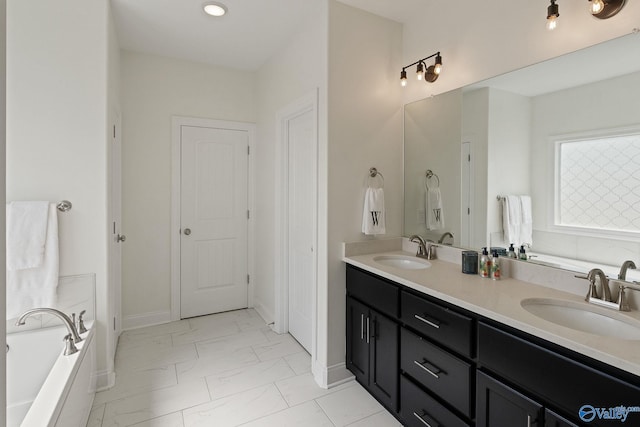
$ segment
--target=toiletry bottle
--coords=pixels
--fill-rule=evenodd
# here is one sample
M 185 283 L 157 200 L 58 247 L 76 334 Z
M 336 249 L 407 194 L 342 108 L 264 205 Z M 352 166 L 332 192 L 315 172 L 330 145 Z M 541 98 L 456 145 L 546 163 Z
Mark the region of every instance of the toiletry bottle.
M 501 277 L 501 270 L 500 265 L 499 256 L 497 251 L 494 251 L 492 255 L 491 262 L 491 266 L 490 275 L 491 279 L 495 280 L 499 280 Z
M 517 259 L 517 254 L 516 256 L 515 249 L 513 243 L 511 243 L 509 248 L 508 251 L 508 257 L 511 258 Z
M 484 278 L 490 277 L 491 265 L 491 259 L 488 254 L 486 246 L 482 248 L 482 253 L 479 260 L 479 275 Z
M 524 245 L 521 245 L 519 252 L 519 259 L 527 261 L 527 256 L 525 250 Z

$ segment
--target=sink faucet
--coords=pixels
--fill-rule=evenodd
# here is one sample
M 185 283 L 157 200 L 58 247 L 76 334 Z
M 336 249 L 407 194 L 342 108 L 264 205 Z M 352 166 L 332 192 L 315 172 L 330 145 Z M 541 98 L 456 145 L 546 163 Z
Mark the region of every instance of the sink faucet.
M 623 281 L 627 279 L 626 278 L 627 269 L 632 268 L 630 269 L 635 269 L 637 268 L 635 264 L 632 260 L 626 260 L 622 265 L 620 269 L 620 271 L 618 275 L 618 279 Z
M 590 270 L 587 276 L 588 281 L 589 279 L 590 285 L 589 292 L 587 296 L 587 301 L 591 298 L 598 298 L 595 284 L 596 278 L 599 278 L 602 290 L 602 300 L 604 301 L 611 302 L 612 300 L 607 278 L 605 274 L 600 268 L 595 268 Z
M 450 232 L 445 232 L 440 238 L 438 241 L 439 244 L 441 244 L 443 243 L 445 238 L 447 237 L 451 237 L 451 239 L 454 239 L 454 237 L 452 233 Z
M 425 241 L 421 236 L 417 235 L 412 235 L 409 242 L 418 243 L 419 246 L 415 256 L 428 259 L 435 259 L 435 253 L 433 245 L 426 243 L 428 242 L 432 242 L 431 240 Z
M 16 326 L 20 326 L 25 324 L 25 319 L 33 315 L 47 313 L 55 316 L 60 318 L 65 325 L 74 343 L 78 343 L 82 341 L 82 339 L 77 330 L 71 319 L 67 315 L 60 311 L 52 308 L 36 308 L 25 311 L 16 322 Z

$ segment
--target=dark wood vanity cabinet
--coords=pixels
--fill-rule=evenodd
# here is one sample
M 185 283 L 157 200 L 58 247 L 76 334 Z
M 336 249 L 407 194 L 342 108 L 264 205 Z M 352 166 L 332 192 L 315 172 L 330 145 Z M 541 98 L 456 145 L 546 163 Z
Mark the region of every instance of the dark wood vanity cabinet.
M 399 326 L 396 319 L 387 315 L 397 313 L 398 295 L 399 289 L 397 285 L 388 283 L 359 271 L 351 271 L 348 275 L 353 286 L 347 286 L 347 337 L 346 360 L 347 367 L 356 377 L 357 381 L 365 387 L 375 397 L 389 409 L 394 412 L 398 410 L 398 394 L 399 388 L 398 365 L 399 343 Z M 370 277 L 372 285 L 378 292 L 363 292 Z M 388 298 L 380 303 L 373 301 L 380 293 Z M 370 303 L 386 311 L 386 315 L 372 307 Z
M 601 413 L 621 407 L 640 408 L 640 378 L 632 374 L 447 303 L 348 265 L 347 270 L 347 366 L 361 383 L 406 426 L 491 427 L 532 426 L 541 427 L 602 426 L 624 425 L 640 427 L 640 412 L 629 412 L 625 421 L 607 419 Z

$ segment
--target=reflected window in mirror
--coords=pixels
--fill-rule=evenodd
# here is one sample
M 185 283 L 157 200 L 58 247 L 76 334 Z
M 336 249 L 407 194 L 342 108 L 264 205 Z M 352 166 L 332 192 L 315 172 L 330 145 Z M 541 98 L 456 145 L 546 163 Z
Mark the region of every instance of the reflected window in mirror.
M 624 129 L 611 131 L 604 135 L 592 134 L 570 139 L 558 138 L 554 141 L 555 149 L 555 215 L 554 226 L 561 228 L 577 228 L 589 233 L 614 236 L 620 233 L 632 233 L 640 235 L 640 127 L 634 130 Z

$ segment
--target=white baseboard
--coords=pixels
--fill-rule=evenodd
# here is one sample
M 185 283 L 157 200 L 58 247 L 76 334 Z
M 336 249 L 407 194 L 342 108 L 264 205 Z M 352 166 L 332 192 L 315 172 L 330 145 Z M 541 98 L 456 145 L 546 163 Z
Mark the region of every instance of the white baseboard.
M 115 380 L 116 376 L 114 370 L 108 371 L 100 371 L 96 373 L 96 384 L 97 392 L 103 391 L 112 388 L 115 384 Z
M 326 368 L 317 363 L 312 363 L 312 372 L 315 380 L 318 385 L 323 388 L 328 389 L 335 387 L 344 383 L 351 381 L 355 378 L 353 374 L 346 369 L 346 364 L 343 362 Z
M 170 311 L 159 311 L 157 312 L 153 312 L 134 315 L 123 316 L 122 327 L 123 330 L 129 330 L 149 326 L 171 322 L 172 320 Z
M 263 304 L 261 302 L 254 299 L 254 302 L 253 307 L 260 316 L 265 320 L 267 324 L 272 324 L 270 323 L 274 322 L 274 318 L 273 313 L 269 310 L 267 310 Z

